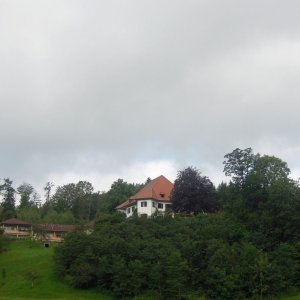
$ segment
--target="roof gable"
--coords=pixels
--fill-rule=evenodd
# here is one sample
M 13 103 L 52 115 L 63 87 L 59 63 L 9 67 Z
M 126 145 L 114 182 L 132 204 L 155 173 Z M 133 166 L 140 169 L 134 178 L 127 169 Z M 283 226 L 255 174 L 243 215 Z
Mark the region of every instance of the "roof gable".
M 147 199 L 161 200 L 163 201 L 170 200 L 171 194 L 172 188 L 173 190 L 173 185 L 168 179 L 161 175 L 161 176 L 158 177 L 151 181 L 146 185 L 138 192 L 133 196 L 129 198 L 132 200 Z
M 173 183 L 168 180 L 167 178 L 162 175 L 161 175 L 148 183 L 139 191 L 133 196 L 118 206 L 117 205 L 117 209 L 121 209 L 134 204 L 139 200 L 148 199 L 152 199 L 158 201 L 164 201 L 169 202 L 171 197 L 171 193 L 173 189 Z
M 30 226 L 31 224 L 21 220 L 14 218 L 12 218 L 1 222 L 1 224 L 8 225 L 26 225 Z

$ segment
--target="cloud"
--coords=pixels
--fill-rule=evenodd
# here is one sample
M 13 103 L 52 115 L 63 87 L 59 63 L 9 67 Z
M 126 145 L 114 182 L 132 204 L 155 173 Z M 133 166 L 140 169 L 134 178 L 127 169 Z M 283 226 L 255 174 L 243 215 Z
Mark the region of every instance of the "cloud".
M 76 182 L 80 180 L 86 180 L 92 183 L 96 190 L 101 191 L 107 191 L 113 182 L 121 178 L 130 183 L 144 183 L 149 176 L 152 180 L 153 179 L 161 175 L 165 176 L 170 180 L 174 181 L 176 177 L 178 167 L 174 162 L 166 160 L 156 160 L 158 161 L 140 162 L 135 162 L 129 165 L 117 169 L 113 171 L 107 172 L 99 170 L 98 172 L 92 171 L 84 165 L 78 164 L 77 166 L 73 166 L 72 170 L 66 170 L 65 172 L 51 173 L 47 176 L 47 181 L 55 182 L 56 185 L 62 185 L 67 183 Z

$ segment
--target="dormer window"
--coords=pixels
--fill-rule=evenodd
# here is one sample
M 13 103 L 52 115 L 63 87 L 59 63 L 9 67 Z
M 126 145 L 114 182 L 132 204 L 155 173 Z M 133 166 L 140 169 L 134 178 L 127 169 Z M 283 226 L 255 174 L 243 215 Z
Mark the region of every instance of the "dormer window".
M 160 193 L 160 195 L 163 199 L 165 196 L 165 194 L 164 193 Z

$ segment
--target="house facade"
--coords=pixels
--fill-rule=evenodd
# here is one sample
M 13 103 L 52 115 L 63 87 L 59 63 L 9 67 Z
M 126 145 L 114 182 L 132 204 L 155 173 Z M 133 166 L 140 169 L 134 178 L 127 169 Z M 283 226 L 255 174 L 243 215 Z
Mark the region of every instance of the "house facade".
M 137 193 L 121 204 L 116 207 L 117 210 L 126 214 L 126 217 L 131 217 L 135 212 L 139 216 L 146 216 L 148 217 L 156 213 L 164 215 L 167 210 L 171 208 L 171 193 L 173 189 L 173 183 L 168 180 L 168 179 L 161 175 L 148 183 Z
M 66 234 L 71 232 L 75 230 L 75 226 L 73 225 L 53 224 L 41 224 L 43 225 L 39 225 L 40 232 L 39 233 L 43 242 L 48 242 L 46 243 L 53 242 L 62 242 L 64 241 L 64 237 Z
M 40 239 L 45 242 L 64 242 L 64 236 L 68 233 L 75 230 L 75 225 L 51 224 L 42 224 L 38 225 L 33 228 L 31 224 L 18 219 L 12 218 L 14 219 L 9 219 L 1 222 L 0 227 L 3 231 L 3 234 L 9 237 L 18 239 L 25 238 L 29 238 Z
M 9 236 L 17 238 L 30 237 L 32 236 L 32 225 L 19 219 L 13 218 L 1 222 L 0 225 L 3 230 L 3 234 Z

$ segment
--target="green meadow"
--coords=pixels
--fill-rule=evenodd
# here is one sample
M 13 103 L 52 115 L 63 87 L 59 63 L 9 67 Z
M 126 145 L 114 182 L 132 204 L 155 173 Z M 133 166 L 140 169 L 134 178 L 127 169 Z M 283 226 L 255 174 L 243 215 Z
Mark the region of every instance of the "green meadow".
M 0 300 L 20 300 L 41 299 L 52 300 L 56 299 L 63 300 L 113 300 L 110 296 L 102 294 L 93 290 L 81 290 L 75 289 L 60 280 L 55 274 L 53 257 L 54 247 L 46 248 L 40 243 L 32 244 L 26 241 L 13 241 L 8 245 L 8 250 L 0 254 Z M 290 300 L 300 300 L 300 295 L 294 295 L 275 298 L 269 298 L 267 299 Z M 30 273 L 36 274 L 33 288 Z M 139 297 L 135 300 L 150 299 L 152 297 Z M 193 297 L 191 295 L 190 300 L 203 299 L 205 298 Z
M 46 248 L 40 243 L 32 245 L 28 242 L 24 241 L 13 241 L 8 245 L 8 250 L 0 254 L 0 299 L 6 300 L 49 299 L 72 300 L 98 299 L 101 300 L 107 300 L 112 299 L 108 296 L 103 295 L 96 291 L 74 289 L 63 282 L 55 275 L 53 257 L 54 247 Z M 31 276 L 28 274 L 33 274 L 37 275 L 34 281 L 34 287 L 32 287 Z

